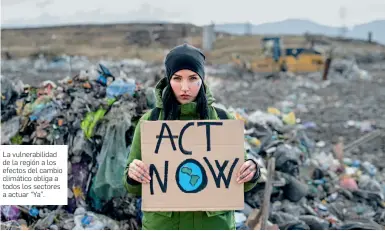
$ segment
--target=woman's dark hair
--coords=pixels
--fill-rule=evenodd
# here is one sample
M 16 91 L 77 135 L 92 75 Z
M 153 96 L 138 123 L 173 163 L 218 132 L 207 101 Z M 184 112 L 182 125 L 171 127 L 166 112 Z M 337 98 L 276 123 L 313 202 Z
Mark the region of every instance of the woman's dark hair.
M 163 119 L 166 120 L 178 120 L 180 115 L 180 113 L 179 108 L 180 104 L 177 100 L 173 91 L 170 85 L 169 84 L 166 88 L 164 93 L 162 99 L 164 110 L 164 114 Z M 208 119 L 208 105 L 204 87 L 204 85 L 203 84 L 199 91 L 195 101 L 197 105 L 196 109 L 200 119 Z

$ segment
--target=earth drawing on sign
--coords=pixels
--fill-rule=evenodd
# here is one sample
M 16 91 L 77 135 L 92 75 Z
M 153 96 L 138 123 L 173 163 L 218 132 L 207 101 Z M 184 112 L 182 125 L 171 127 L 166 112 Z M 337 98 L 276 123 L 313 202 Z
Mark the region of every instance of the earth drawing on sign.
M 198 175 L 193 175 L 192 173 L 192 169 L 188 167 L 182 167 L 181 172 L 186 174 L 190 176 L 190 182 L 189 180 L 190 185 L 194 187 L 195 186 L 197 182 L 200 178 Z
M 205 171 L 203 167 L 200 163 L 195 160 L 191 159 L 188 159 L 183 162 L 178 168 L 176 175 L 177 184 L 182 191 L 186 193 L 196 193 L 202 190 L 207 184 L 207 177 Z

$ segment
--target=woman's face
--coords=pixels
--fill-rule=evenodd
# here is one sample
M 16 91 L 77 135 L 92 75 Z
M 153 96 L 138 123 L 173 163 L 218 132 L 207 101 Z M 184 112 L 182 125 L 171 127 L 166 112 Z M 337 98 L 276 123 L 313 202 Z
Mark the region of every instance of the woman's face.
M 175 96 L 179 103 L 184 104 L 189 103 L 195 100 L 199 92 L 200 88 L 202 84 L 202 81 L 198 74 L 190 70 L 181 70 L 177 72 L 171 77 L 170 84 L 175 95 Z

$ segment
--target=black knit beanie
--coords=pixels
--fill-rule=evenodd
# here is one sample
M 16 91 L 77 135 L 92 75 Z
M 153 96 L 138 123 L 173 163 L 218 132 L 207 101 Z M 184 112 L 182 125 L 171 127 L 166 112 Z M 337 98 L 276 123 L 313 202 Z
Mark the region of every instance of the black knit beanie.
M 165 62 L 166 76 L 170 82 L 171 77 L 179 70 L 187 69 L 192 71 L 198 74 L 203 82 L 205 77 L 205 69 L 204 71 L 205 58 L 204 54 L 198 49 L 192 46 L 187 44 L 183 44 L 175 47 L 170 51 L 166 57 Z

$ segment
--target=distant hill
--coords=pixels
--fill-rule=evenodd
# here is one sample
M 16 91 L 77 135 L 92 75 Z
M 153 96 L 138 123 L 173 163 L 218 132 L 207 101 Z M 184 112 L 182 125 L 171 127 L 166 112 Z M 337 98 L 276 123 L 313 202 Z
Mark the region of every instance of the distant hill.
M 293 19 L 289 19 L 282 21 L 269 23 L 265 23 L 257 25 L 251 25 L 251 32 L 254 34 L 269 34 L 273 35 L 275 34 L 298 35 L 306 33 L 306 32 L 314 34 L 321 34 L 329 36 L 337 36 L 341 34 L 342 28 L 323 25 L 313 22 L 309 20 Z M 345 36 L 358 39 L 367 39 L 369 30 L 373 33 L 372 36 L 373 41 L 376 41 L 380 43 L 385 44 L 385 20 L 378 20 L 375 21 L 359 25 L 356 26 L 346 32 Z M 231 24 L 215 24 L 215 30 L 218 31 L 236 34 L 244 34 L 246 30 L 246 25 L 237 23 Z

